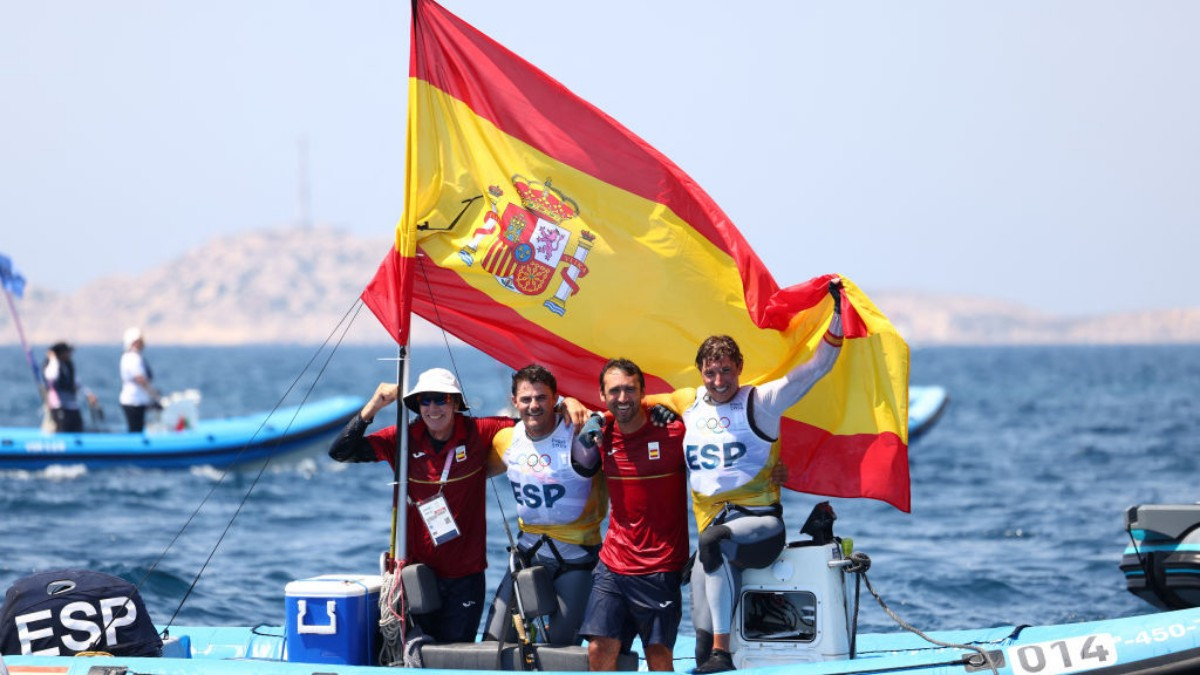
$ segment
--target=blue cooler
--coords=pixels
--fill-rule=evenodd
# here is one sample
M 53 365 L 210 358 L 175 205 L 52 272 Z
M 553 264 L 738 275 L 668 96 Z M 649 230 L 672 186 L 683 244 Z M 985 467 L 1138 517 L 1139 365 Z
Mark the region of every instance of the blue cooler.
M 317 577 L 289 582 L 285 588 L 286 614 L 286 660 L 292 662 L 329 663 L 356 665 L 376 665 L 379 624 L 379 598 L 382 581 L 379 575 L 323 575 Z

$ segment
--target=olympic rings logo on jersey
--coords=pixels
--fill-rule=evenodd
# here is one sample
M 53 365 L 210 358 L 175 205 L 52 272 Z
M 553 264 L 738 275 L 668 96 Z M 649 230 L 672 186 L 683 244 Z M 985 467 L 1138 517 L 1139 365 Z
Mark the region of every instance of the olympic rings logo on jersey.
M 547 454 L 539 454 L 535 452 L 531 452 L 518 455 L 513 463 L 514 464 L 537 473 L 550 470 L 551 464 L 551 457 Z
M 700 418 L 696 420 L 693 426 L 698 432 L 709 434 L 721 434 L 727 431 L 731 425 L 731 419 L 722 415 L 720 418 L 716 417 Z

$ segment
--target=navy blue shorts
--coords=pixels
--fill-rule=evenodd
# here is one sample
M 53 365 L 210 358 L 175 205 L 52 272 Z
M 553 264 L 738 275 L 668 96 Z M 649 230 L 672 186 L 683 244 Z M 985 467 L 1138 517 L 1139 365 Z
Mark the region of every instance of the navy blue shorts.
M 641 637 L 643 646 L 657 643 L 673 649 L 682 615 L 681 578 L 680 572 L 666 572 L 641 575 L 623 575 L 612 572 L 603 562 L 599 562 L 593 571 L 593 585 L 588 601 L 584 622 L 579 632 L 583 637 L 606 637 L 620 639 L 622 652 L 628 652 L 635 637 Z

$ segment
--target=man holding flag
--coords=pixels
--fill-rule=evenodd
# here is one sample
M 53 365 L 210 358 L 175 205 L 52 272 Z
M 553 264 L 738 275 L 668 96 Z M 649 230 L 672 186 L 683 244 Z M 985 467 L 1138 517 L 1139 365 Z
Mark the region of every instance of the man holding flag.
M 734 669 L 730 647 L 730 631 L 734 602 L 740 588 L 741 569 L 766 567 L 774 561 L 786 543 L 779 486 L 787 477 L 786 465 L 780 462 L 778 443 L 782 416 L 834 367 L 844 341 L 841 320 L 841 282 L 837 279 L 828 285 L 834 304 L 834 314 L 820 344 L 810 360 L 800 364 L 782 378 L 757 385 L 739 385 L 744 361 L 737 343 L 729 336 L 712 336 L 702 342 L 695 360 L 704 382 L 704 389 L 681 389 L 668 396 L 673 410 L 681 411 L 686 429 L 684 447 L 699 538 L 696 563 L 691 575 L 693 622 L 696 632 L 696 674 L 715 673 Z M 649 400 L 662 402 L 664 397 L 653 397 Z

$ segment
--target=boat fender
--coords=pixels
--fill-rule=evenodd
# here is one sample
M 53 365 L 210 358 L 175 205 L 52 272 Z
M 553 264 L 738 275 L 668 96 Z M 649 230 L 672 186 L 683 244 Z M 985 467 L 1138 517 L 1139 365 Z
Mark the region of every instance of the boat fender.
M 720 548 L 720 542 L 731 537 L 732 531 L 726 524 L 712 525 L 699 535 L 698 558 L 701 563 L 705 573 L 712 574 L 723 564 L 723 558 Z

